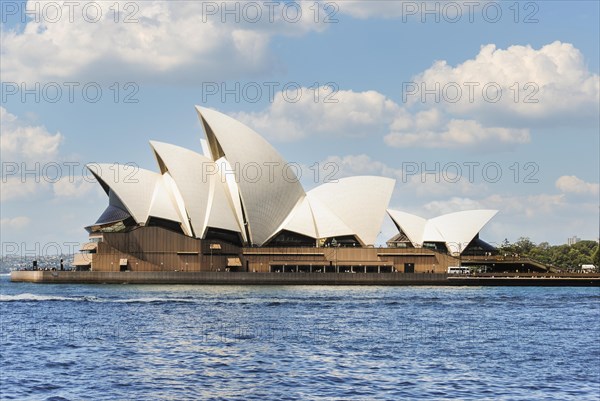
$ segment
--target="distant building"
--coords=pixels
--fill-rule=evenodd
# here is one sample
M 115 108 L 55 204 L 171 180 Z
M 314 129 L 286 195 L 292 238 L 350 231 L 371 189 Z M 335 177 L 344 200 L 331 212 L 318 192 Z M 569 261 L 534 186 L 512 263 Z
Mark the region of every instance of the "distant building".
M 571 246 L 577 243 L 582 240 L 579 237 L 575 236 L 574 236 L 567 239 L 567 243 L 570 247 Z

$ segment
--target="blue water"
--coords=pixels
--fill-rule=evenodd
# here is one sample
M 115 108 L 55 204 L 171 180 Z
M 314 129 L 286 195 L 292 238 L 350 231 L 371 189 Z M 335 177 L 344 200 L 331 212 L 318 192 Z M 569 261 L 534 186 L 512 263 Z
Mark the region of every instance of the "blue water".
M 600 288 L 422 287 L 271 287 L 91 285 L 50 285 L 10 283 L 5 275 L 1 277 L 0 305 L 1 400 L 195 400 L 200 399 L 281 400 L 600 400 Z

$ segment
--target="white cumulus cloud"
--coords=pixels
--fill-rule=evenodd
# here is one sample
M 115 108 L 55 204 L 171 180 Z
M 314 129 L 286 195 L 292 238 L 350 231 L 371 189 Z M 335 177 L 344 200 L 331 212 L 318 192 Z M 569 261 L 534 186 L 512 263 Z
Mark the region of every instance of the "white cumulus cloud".
M 514 45 L 502 50 L 493 44 L 482 46 L 479 53 L 473 58 L 453 66 L 442 60 L 435 62 L 430 68 L 415 76 L 412 80 L 416 86 L 406 85 L 405 98 L 410 103 L 423 103 L 434 104 L 454 113 L 492 117 L 510 115 L 513 120 L 517 117 L 529 121 L 539 121 L 543 118 L 563 119 L 567 118 L 571 121 L 584 117 L 597 119 L 600 91 L 600 76 L 590 71 L 581 52 L 571 44 L 556 41 L 536 49 L 530 46 Z M 433 95 L 424 95 L 423 87 L 439 94 L 437 101 Z
M 450 119 L 439 109 L 433 108 L 413 113 L 379 92 L 375 91 L 358 92 L 347 90 L 332 92 L 330 88 L 322 87 L 317 89 L 309 88 L 301 88 L 302 97 L 296 102 L 290 102 L 286 95 L 276 96 L 270 106 L 260 112 L 239 112 L 232 116 L 269 138 L 280 141 L 290 141 L 302 139 L 310 136 L 359 137 L 384 137 L 386 144 L 393 147 L 458 148 L 485 148 L 491 151 L 505 150 L 530 141 L 530 135 L 527 129 L 495 127 L 487 127 L 474 120 Z M 322 94 L 331 94 L 330 102 L 323 101 Z
M 91 192 L 95 191 L 99 192 L 101 187 L 96 183 L 89 181 L 80 176 L 65 176 L 55 182 L 52 187 L 55 198 L 64 198 L 69 199 L 82 198 L 89 195 Z
M 4 202 L 5 201 L 31 198 L 48 186 L 47 182 L 31 175 L 25 177 L 18 173 L 17 176 L 3 176 L 0 182 L 0 201 Z
M 565 176 L 560 177 L 556 180 L 555 185 L 557 189 L 564 193 L 597 195 L 600 193 L 600 185 L 597 183 L 589 183 L 575 176 Z
M 291 94 L 284 94 L 275 97 L 273 103 L 265 110 L 258 112 L 242 112 L 234 114 L 235 118 L 252 127 L 262 134 L 270 138 L 281 141 L 297 140 L 313 135 L 321 136 L 326 135 L 352 137 L 359 137 L 384 132 L 400 110 L 399 105 L 382 94 L 375 91 L 356 92 L 349 90 L 333 90 L 329 86 L 316 88 L 303 88 L 299 90 L 299 100 L 295 102 L 290 101 Z
M 393 132 L 385 136 L 384 140 L 389 146 L 401 148 L 410 147 L 437 148 L 470 148 L 485 147 L 489 149 L 498 150 L 508 148 L 513 148 L 517 145 L 528 143 L 531 139 L 528 129 L 518 129 L 498 127 L 485 127 L 476 121 L 452 119 L 437 130 L 419 130 L 418 120 L 414 125 L 414 129 L 401 132 Z
M 4 218 L 0 219 L 0 225 L 3 230 L 17 230 L 26 227 L 30 222 L 30 218 L 25 216 L 19 216 L 11 218 Z
M 54 80 L 74 81 L 126 79 L 140 81 L 198 82 L 208 79 L 233 79 L 241 73 L 256 74 L 271 71 L 277 64 L 269 48 L 270 39 L 275 35 L 297 35 L 325 29 L 327 25 L 313 17 L 312 3 L 300 2 L 285 14 L 285 5 L 280 4 L 271 12 L 265 3 L 252 2 L 257 6 L 250 10 L 244 2 L 160 1 L 131 2 L 126 0 L 106 2 L 91 1 L 75 2 L 52 2 L 61 17 L 55 18 L 57 12 L 48 8 L 43 1 L 29 0 L 26 7 L 39 12 L 30 14 L 24 28 L 3 29 L 1 37 L 3 81 L 30 82 Z M 299 20 L 295 13 L 297 8 L 301 8 Z M 235 11 L 227 14 L 225 9 Z
M 52 135 L 44 126 L 39 126 L 31 125 L 21 121 L 14 115 L 10 113 L 4 108 L 0 106 L 0 130 L 2 134 L 0 137 L 0 151 L 4 162 L 14 162 L 31 161 L 40 162 L 52 160 L 56 157 L 60 145 L 63 140 L 63 136 L 58 132 Z
M 468 198 L 457 197 L 453 197 L 448 200 L 442 200 L 444 201 L 437 200 L 426 203 L 423 207 L 429 214 L 431 216 L 438 216 L 444 214 L 469 210 L 480 209 L 483 207 L 479 201 Z
M 403 174 L 401 169 L 394 168 L 365 154 L 361 154 L 357 155 L 335 156 L 330 156 L 320 163 L 320 165 L 324 166 L 328 163 L 332 163 L 336 166 L 337 171 L 333 178 L 337 179 L 344 177 L 360 175 L 376 175 L 385 176 L 399 180 L 402 179 Z
M 555 42 L 537 49 L 518 45 L 499 50 L 495 45 L 485 45 L 475 57 L 453 67 L 440 60 L 430 68 L 415 76 L 413 80 L 418 93 L 413 96 L 406 96 L 406 104 L 400 104 L 383 94 L 375 91 L 356 92 L 351 90 L 332 91 L 329 87 L 301 88 L 301 99 L 291 102 L 288 96 L 276 96 L 271 104 L 261 112 L 239 112 L 233 116 L 274 140 L 297 140 L 313 135 L 326 135 L 350 137 L 363 136 L 382 136 L 387 145 L 394 147 L 453 148 L 493 151 L 511 150 L 531 141 L 531 128 L 556 121 L 596 124 L 600 93 L 600 77 L 590 72 L 580 51 L 571 44 Z M 423 102 L 419 93 L 422 85 L 429 89 L 439 86 L 439 101 L 428 103 L 429 97 Z M 443 88 L 448 85 L 461 88 L 462 94 L 455 103 L 447 101 L 448 95 Z M 502 96 L 492 102 L 497 88 Z M 325 102 L 324 94 L 332 95 Z

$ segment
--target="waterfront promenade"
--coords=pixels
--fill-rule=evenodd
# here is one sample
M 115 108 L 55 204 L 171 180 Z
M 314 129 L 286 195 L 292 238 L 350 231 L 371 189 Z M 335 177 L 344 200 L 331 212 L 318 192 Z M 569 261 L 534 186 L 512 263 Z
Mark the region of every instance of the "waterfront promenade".
M 50 283 L 115 284 L 188 284 L 211 285 L 350 285 L 413 286 L 419 285 L 434 286 L 600 286 L 600 275 L 584 274 L 487 274 L 468 276 L 459 276 L 436 273 L 276 273 L 224 272 L 185 272 L 167 271 L 145 272 L 125 272 L 61 271 L 12 271 L 10 281 L 17 282 Z

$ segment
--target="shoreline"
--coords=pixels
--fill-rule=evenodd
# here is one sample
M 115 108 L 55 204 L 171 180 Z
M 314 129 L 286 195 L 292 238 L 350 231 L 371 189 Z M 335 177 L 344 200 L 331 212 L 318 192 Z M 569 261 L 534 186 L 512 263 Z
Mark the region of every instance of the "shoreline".
M 564 275 L 548 274 L 544 275 L 526 274 L 507 275 L 503 274 L 471 276 L 449 276 L 444 273 L 266 273 L 232 272 L 187 272 L 165 271 L 141 272 L 45 271 L 13 271 L 10 275 L 11 282 L 22 282 L 52 284 L 155 284 L 230 285 L 312 285 L 415 286 L 545 286 L 600 287 L 600 275 Z

